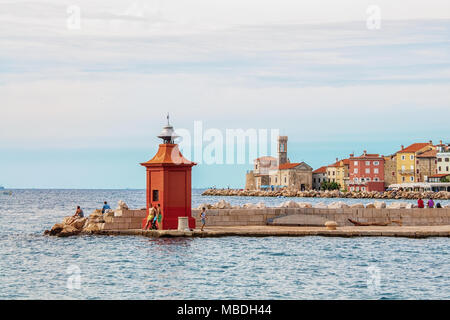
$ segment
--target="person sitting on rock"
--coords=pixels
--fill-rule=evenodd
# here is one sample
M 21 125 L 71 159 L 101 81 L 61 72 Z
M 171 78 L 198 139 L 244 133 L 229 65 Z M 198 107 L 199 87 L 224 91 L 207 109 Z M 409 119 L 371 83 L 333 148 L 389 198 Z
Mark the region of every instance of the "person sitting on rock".
M 441 204 L 439 203 L 437 203 L 436 206 L 436 208 L 442 208 Z
M 75 218 L 82 218 L 84 217 L 84 213 L 82 209 L 81 210 L 80 206 L 77 206 L 76 213 L 72 216 Z
M 428 206 L 428 208 L 434 208 L 434 202 L 432 198 L 430 196 L 430 198 L 427 204 Z
M 103 207 L 102 208 L 102 213 L 104 213 L 108 210 L 111 210 L 111 208 L 107 203 L 105 200 Z
M 154 206 L 153 208 L 150 203 L 149 215 L 148 213 L 147 219 L 146 226 L 145 224 L 144 230 L 148 230 L 148 228 L 151 224 L 153 230 L 153 221 L 155 214 L 156 210 Z
M 424 203 L 422 199 L 420 197 L 418 200 L 418 208 L 424 208 Z

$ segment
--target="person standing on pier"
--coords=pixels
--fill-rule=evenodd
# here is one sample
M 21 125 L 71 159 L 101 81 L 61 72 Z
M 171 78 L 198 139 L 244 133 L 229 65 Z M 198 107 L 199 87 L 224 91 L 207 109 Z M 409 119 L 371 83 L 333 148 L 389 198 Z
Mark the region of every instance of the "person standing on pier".
M 204 228 L 206 223 L 206 209 L 204 206 L 202 209 L 201 216 L 200 214 L 202 224 L 201 229 L 202 232 Z
M 144 230 L 148 230 L 149 225 L 152 225 L 152 230 L 153 228 L 153 221 L 155 214 L 156 210 L 154 206 L 153 208 L 150 203 L 149 215 L 148 213 L 147 219 L 146 226 L 145 224 Z
M 156 210 L 155 223 L 157 220 L 157 227 L 155 228 L 160 229 L 162 220 L 162 214 L 160 204 L 158 204 L 158 206 Z

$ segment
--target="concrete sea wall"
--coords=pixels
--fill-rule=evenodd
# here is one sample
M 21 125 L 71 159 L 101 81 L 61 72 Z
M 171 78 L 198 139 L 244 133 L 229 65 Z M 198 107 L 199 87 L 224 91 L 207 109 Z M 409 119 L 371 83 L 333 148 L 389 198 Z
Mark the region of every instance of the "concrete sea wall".
M 353 208 L 331 209 L 305 208 L 265 208 L 261 209 L 211 209 L 207 211 L 207 226 L 253 226 L 270 224 L 271 225 L 324 226 L 325 221 L 336 221 L 339 226 L 350 226 L 354 225 L 348 219 L 355 220 L 362 223 L 392 223 L 392 225 L 415 226 L 423 226 L 450 225 L 450 208 L 430 209 L 395 209 Z M 192 214 L 197 222 L 197 226 L 201 225 L 199 217 L 201 210 L 192 210 Z
M 323 227 L 326 221 L 336 221 L 339 226 L 354 226 L 347 220 L 350 219 L 363 223 L 387 223 L 392 222 L 392 225 L 413 226 L 427 226 L 450 225 L 450 208 L 432 209 L 397 209 L 353 208 L 331 209 L 305 208 L 263 208 L 259 209 L 211 209 L 207 210 L 207 226 L 260 226 L 269 225 L 310 226 L 318 226 Z M 90 221 L 96 224 L 98 230 L 121 230 L 142 229 L 142 219 L 146 217 L 146 210 L 115 210 L 113 215 L 95 218 Z M 191 214 L 196 220 L 196 226 L 200 228 L 201 224 L 200 216 L 201 210 L 193 209 Z

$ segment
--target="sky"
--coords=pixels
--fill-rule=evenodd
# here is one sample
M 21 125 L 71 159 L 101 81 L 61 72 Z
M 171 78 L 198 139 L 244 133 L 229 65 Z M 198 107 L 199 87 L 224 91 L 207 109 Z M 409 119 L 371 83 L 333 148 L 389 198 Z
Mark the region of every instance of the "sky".
M 391 154 L 414 142 L 450 141 L 450 2 L 437 0 L 355 1 L 219 0 L 164 1 L 88 0 L 0 1 L 0 185 L 11 188 L 145 188 L 145 169 L 138 164 L 154 157 L 159 141 L 157 135 L 165 124 L 167 111 L 175 128 L 192 132 L 196 121 L 201 121 L 204 128 L 224 133 L 229 129 L 277 129 L 281 134 L 289 136 L 288 151 L 291 162 L 305 161 L 314 168 L 333 163 L 336 159 L 363 152 Z M 245 187 L 245 174 L 252 166 L 250 157 L 246 164 L 198 164 L 193 171 L 193 187 Z

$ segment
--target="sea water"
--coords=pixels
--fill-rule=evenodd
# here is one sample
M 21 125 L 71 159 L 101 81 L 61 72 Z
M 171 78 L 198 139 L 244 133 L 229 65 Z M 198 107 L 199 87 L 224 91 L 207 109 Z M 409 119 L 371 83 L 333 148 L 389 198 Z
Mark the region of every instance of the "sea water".
M 114 208 L 118 200 L 123 200 L 132 208 L 145 207 L 145 190 L 13 190 L 13 195 L 0 195 L 0 299 L 450 299 L 450 243 L 448 238 L 417 239 L 381 237 L 355 238 L 307 237 L 274 237 L 252 238 L 242 237 L 157 239 L 127 236 L 83 236 L 64 238 L 42 236 L 43 231 L 66 216 L 74 213 L 77 204 L 88 214 L 107 200 Z M 263 201 L 273 207 L 289 198 L 221 197 L 203 197 L 200 190 L 193 190 L 193 207 L 223 199 L 235 204 Z M 294 198 L 295 201 L 319 202 L 345 201 L 349 203 L 374 201 L 362 199 L 306 199 Z

